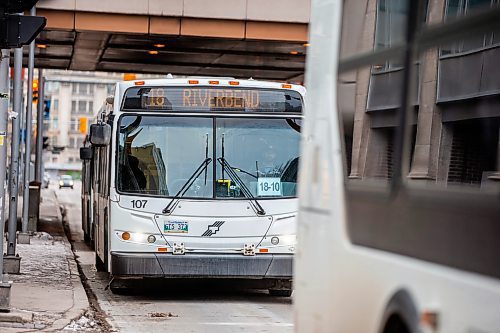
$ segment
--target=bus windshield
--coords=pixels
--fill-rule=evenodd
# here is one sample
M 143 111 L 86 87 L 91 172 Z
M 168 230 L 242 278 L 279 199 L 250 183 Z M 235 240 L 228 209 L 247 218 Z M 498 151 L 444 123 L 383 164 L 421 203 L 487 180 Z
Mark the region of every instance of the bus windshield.
M 187 198 L 204 198 L 245 199 L 249 197 L 247 190 L 256 198 L 272 198 L 295 197 L 298 170 L 300 129 L 301 120 L 297 118 L 206 117 L 183 116 L 123 115 L 119 123 L 119 151 L 117 165 L 117 190 L 122 193 L 137 193 L 169 197 L 174 197 L 204 159 L 211 158 L 214 162 L 196 177 L 183 196 Z

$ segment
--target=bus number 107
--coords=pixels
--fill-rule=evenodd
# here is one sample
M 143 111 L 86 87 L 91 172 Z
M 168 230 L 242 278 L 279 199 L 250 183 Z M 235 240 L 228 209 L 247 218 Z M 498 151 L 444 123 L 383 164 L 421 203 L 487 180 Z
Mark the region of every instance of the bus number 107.
M 147 201 L 148 200 L 131 200 L 132 206 L 134 208 L 140 209 L 141 208 L 145 208 Z

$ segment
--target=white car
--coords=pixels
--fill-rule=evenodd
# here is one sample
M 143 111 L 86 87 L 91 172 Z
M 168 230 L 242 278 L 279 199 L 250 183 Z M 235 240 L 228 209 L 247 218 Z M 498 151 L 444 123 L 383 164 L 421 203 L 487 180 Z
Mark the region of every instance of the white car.
M 63 187 L 70 187 L 72 190 L 74 187 L 74 182 L 72 176 L 68 175 L 62 175 L 59 180 L 59 189 L 61 189 Z

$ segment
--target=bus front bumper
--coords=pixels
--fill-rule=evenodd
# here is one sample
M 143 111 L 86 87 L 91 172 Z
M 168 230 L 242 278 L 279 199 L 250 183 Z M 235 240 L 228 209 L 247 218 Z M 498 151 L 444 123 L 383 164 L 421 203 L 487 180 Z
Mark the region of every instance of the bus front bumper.
M 178 278 L 192 277 L 219 278 L 244 278 L 281 279 L 291 279 L 293 270 L 293 255 L 279 254 L 271 254 L 250 256 L 219 254 L 193 254 L 175 255 L 164 253 L 143 253 L 111 252 L 111 274 L 115 276 L 131 276 Z

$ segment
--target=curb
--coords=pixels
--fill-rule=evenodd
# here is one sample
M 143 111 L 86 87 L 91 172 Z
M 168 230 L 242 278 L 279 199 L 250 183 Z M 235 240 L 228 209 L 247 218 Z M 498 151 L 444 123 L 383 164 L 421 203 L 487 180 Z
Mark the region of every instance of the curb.
M 31 323 L 33 319 L 33 314 L 31 313 L 14 310 L 7 313 L 0 313 L 0 326 L 2 326 L 2 323 L 20 323 L 24 324 L 27 323 Z
M 69 266 L 73 291 L 73 303 L 72 307 L 65 311 L 61 318 L 56 320 L 52 324 L 41 331 L 42 332 L 46 332 L 61 331 L 74 320 L 78 319 L 90 309 L 90 304 L 88 300 L 87 295 L 82 284 L 80 276 L 78 271 L 77 264 L 68 239 L 65 234 L 62 238 L 65 247 L 69 254 L 66 258 Z M 60 223 L 63 223 L 62 219 Z

